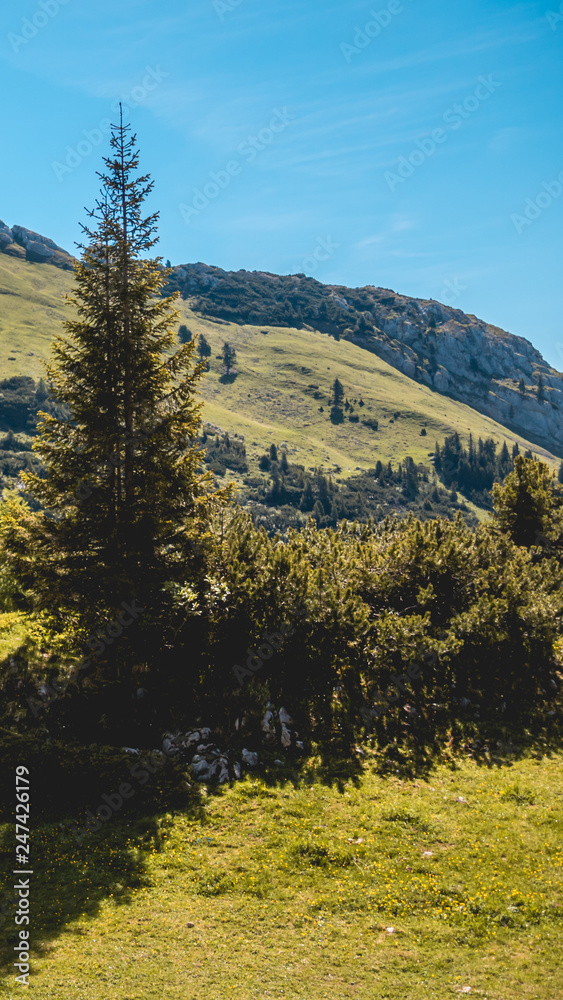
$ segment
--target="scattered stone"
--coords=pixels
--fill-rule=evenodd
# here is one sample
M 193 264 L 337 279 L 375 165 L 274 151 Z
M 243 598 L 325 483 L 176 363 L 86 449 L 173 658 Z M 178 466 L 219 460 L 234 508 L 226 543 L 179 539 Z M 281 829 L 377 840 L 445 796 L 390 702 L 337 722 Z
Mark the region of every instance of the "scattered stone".
M 245 765 L 249 767 L 257 767 L 259 763 L 259 756 L 257 752 L 246 750 L 248 749 L 242 749 L 242 760 Z
M 189 921 L 186 925 L 188 929 L 189 928 L 194 928 L 195 924 L 194 923 Z
M 174 737 L 170 734 L 165 734 L 163 739 L 162 748 L 163 752 L 169 756 L 177 754 L 180 752 L 178 747 L 174 743 Z
M 387 934 L 391 934 L 389 935 L 395 934 L 395 928 L 393 927 L 387 927 L 386 930 Z
M 275 717 L 273 712 L 269 705 L 262 720 L 261 727 L 267 741 L 271 742 L 275 741 L 276 737 L 275 724 L 274 719 Z
M 422 857 L 425 858 L 429 858 L 433 856 L 433 852 L 431 851 L 426 851 L 422 853 Z

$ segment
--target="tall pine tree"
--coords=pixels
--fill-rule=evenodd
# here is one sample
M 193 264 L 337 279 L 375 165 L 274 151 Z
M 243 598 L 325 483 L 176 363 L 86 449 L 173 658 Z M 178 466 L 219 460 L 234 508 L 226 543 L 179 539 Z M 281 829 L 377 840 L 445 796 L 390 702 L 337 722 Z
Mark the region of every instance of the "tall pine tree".
M 156 243 L 157 213 L 144 215 L 144 202 L 154 186 L 148 175 L 139 176 L 136 138 L 121 118 L 111 135 L 111 155 L 105 159 L 101 197 L 89 217 L 81 259 L 75 267 L 74 318 L 66 322 L 66 337 L 56 337 L 48 373 L 53 397 L 64 408 L 65 418 L 43 414 L 35 449 L 46 467 L 46 477 L 25 474 L 25 489 L 41 508 L 33 512 L 21 497 L 11 496 L 3 506 L 1 524 L 6 562 L 36 612 L 48 609 L 59 619 L 82 631 L 119 620 L 124 605 L 142 608 L 144 643 L 160 629 L 167 602 L 167 586 L 175 580 L 185 580 L 195 538 L 203 534 L 214 508 L 225 502 L 227 491 L 213 491 L 211 475 L 202 471 L 202 456 L 195 441 L 201 418 L 195 392 L 204 367 L 194 360 L 195 343 L 187 343 L 173 353 L 178 317 L 171 297 L 162 297 L 168 273 L 159 257 L 146 257 Z M 114 659 L 123 669 L 134 654 L 129 636 Z

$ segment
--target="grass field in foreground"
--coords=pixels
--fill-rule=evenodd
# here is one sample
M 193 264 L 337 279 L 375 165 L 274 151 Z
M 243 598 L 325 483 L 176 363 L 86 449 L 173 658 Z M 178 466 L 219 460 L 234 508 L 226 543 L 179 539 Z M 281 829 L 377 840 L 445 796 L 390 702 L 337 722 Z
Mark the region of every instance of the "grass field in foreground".
M 367 768 L 359 780 L 328 786 L 311 766 L 300 785 L 281 775 L 275 785 L 253 776 L 216 794 L 201 789 L 200 805 L 190 813 L 119 822 L 117 816 L 80 848 L 68 832 L 56 824 L 35 829 L 34 850 L 32 994 L 39 1000 L 162 1000 L 289 998 L 307 1000 L 447 998 L 467 994 L 490 1000 L 555 1000 L 563 995 L 563 971 L 561 967 L 561 756 L 540 755 L 508 764 L 481 766 L 470 760 L 438 768 L 427 777 L 411 781 L 377 776 Z M 10 975 L 0 987 L 0 997 L 15 998 L 23 994 Z M 3 863 L 10 866 L 13 828 L 3 828 Z M 8 922 L 1 933 L 14 931 Z

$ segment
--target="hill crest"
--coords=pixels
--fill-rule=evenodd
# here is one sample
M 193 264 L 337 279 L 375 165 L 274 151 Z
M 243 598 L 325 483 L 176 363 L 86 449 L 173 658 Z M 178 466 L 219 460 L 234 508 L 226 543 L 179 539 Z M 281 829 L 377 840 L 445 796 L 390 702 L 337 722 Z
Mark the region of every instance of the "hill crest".
M 226 271 L 218 267 L 199 262 L 174 267 L 167 291 L 177 290 L 193 311 L 206 318 L 247 325 L 313 330 L 348 342 L 376 356 L 418 384 L 464 404 L 557 455 L 563 457 L 563 376 L 549 365 L 529 340 L 509 333 L 460 310 L 431 299 L 416 299 L 373 285 L 355 288 L 324 284 L 304 274 L 278 275 L 263 271 Z M 34 264 L 48 263 L 68 272 L 73 269 L 74 258 L 52 240 L 22 226 L 9 227 L 0 220 L 0 253 Z
M 557 454 L 563 455 L 563 376 L 549 365 L 531 342 L 438 301 L 413 298 L 373 285 L 353 289 L 339 285 L 326 285 L 303 274 L 281 276 L 259 271 L 226 271 L 200 262 L 175 267 L 169 288 L 178 290 L 196 312 L 233 322 L 314 329 L 338 339 L 344 339 L 374 354 L 416 382 L 466 404 Z

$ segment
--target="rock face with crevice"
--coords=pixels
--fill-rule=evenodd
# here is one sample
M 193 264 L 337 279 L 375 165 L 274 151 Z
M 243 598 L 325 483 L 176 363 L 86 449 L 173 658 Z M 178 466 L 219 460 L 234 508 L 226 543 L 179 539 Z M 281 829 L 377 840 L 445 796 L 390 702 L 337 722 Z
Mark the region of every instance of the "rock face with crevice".
M 413 380 L 464 403 L 558 455 L 563 456 L 563 375 L 550 366 L 527 339 L 516 336 L 462 311 L 433 300 L 415 299 L 373 285 L 357 288 L 324 284 L 302 274 L 282 276 L 261 272 L 229 272 L 201 263 L 175 267 L 169 290 L 177 289 L 195 310 L 205 315 L 246 324 L 311 328 L 351 342 L 375 354 Z
M 17 225 L 11 228 L 0 220 L 0 252 L 34 263 L 47 263 L 66 270 L 72 270 L 74 265 L 74 258 L 50 239 L 33 231 Z

